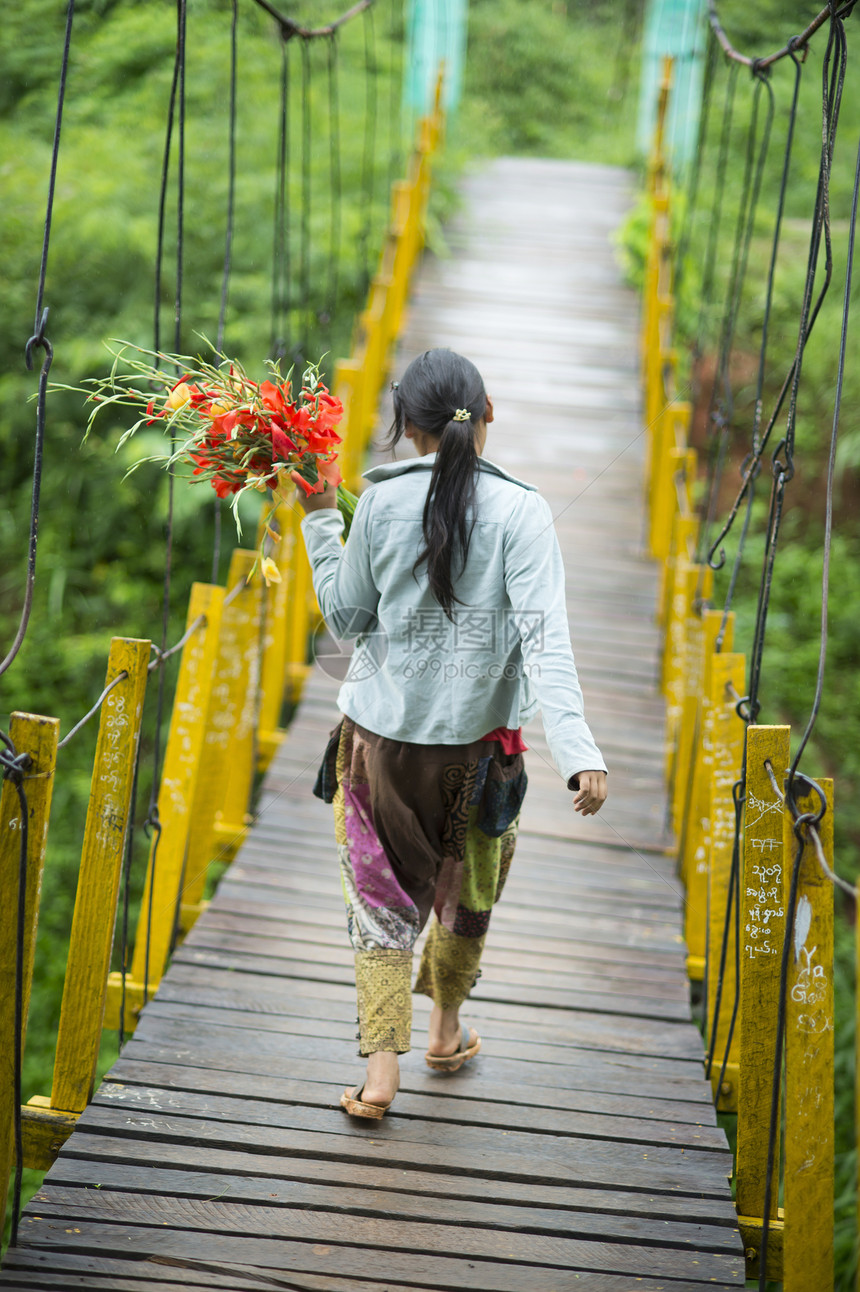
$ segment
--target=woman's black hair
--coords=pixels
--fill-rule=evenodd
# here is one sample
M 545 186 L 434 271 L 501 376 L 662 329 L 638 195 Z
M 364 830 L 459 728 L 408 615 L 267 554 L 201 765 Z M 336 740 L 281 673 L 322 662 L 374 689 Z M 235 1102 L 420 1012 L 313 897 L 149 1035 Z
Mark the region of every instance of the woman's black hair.
M 485 417 L 487 401 L 483 381 L 476 367 L 467 359 L 447 349 L 433 349 L 413 360 L 393 390 L 394 416 L 388 447 L 394 448 L 409 424 L 440 439 L 423 513 L 424 544 L 413 569 L 425 563 L 431 591 L 450 619 L 456 598 L 454 591 L 454 555 L 460 559 L 460 574 L 465 567 L 474 521 L 475 496 L 479 465 L 475 442 L 475 427 Z

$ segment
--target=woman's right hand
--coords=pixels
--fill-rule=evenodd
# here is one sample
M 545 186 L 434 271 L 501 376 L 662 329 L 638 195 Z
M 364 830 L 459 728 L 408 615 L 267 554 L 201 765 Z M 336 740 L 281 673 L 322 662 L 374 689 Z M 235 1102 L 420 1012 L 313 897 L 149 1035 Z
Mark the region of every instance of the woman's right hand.
M 292 481 L 297 484 L 297 499 L 300 505 L 306 513 L 337 507 L 337 489 L 325 483 L 322 492 L 318 493 L 306 494 L 304 488 L 298 484 L 298 472 L 291 472 Z
M 579 787 L 574 796 L 574 810 L 585 816 L 594 815 L 599 811 L 608 795 L 607 774 L 602 771 L 590 770 L 577 773 Z

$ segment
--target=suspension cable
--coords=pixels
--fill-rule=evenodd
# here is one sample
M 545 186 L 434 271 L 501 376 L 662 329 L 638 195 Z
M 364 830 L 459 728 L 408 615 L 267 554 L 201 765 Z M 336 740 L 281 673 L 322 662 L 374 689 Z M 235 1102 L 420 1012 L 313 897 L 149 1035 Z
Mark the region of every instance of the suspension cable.
M 288 339 L 286 333 L 289 316 L 289 293 L 291 277 L 290 250 L 290 185 L 289 181 L 290 161 L 290 89 L 289 44 L 284 38 L 281 45 L 280 97 L 279 113 L 273 246 L 272 323 L 271 357 L 276 360 L 282 359 L 287 353 Z
M 74 0 L 68 0 L 63 51 L 61 65 L 41 257 L 36 301 L 34 330 L 25 347 L 25 360 L 28 371 L 32 371 L 35 349 L 41 349 L 44 353 L 38 383 L 33 477 L 31 491 L 31 505 L 24 599 L 18 627 L 10 649 L 0 664 L 0 676 L 6 672 L 17 656 L 25 638 L 31 613 L 35 586 L 42 472 L 43 466 L 48 378 L 53 358 L 53 347 L 46 335 L 48 308 L 44 306 L 44 300 L 61 132 L 74 14 Z
M 215 348 L 218 355 L 223 357 L 227 307 L 231 272 L 235 211 L 236 165 L 237 79 L 238 49 L 237 33 L 238 23 L 238 0 L 232 0 L 232 9 L 230 47 L 230 83 L 228 121 L 228 196 L 225 235 L 225 246 L 219 314 Z M 220 560 L 222 517 L 222 500 L 216 495 L 213 506 L 213 546 L 211 580 L 213 584 L 218 582 Z
M 302 91 L 301 136 L 301 193 L 298 324 L 293 354 L 294 360 L 303 367 L 307 357 L 309 345 L 308 337 L 311 292 L 310 279 L 312 184 L 311 155 L 312 141 L 312 115 L 311 106 L 312 74 L 309 42 L 304 41 L 301 46 L 301 87 Z
M 341 159 L 340 117 L 338 74 L 339 65 L 337 32 L 329 38 L 327 66 L 328 74 L 329 125 L 330 149 L 329 155 L 330 183 L 330 225 L 328 277 L 326 293 L 326 302 L 322 318 L 327 351 L 331 349 L 333 328 L 338 304 L 340 247 L 341 238 L 342 190 Z

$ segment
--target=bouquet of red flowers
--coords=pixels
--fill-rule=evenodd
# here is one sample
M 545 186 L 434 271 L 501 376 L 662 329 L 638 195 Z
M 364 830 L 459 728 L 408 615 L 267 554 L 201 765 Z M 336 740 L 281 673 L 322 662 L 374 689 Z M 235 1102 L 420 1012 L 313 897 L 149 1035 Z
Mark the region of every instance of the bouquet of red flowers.
M 158 353 L 120 342 L 110 376 L 88 380 L 87 401 L 95 405 L 88 419 L 86 436 L 104 408 L 122 404 L 141 411 L 139 418 L 120 438 L 119 448 L 142 426 L 162 425 L 174 440 L 171 453 L 141 460 L 160 460 L 167 466 L 192 465 L 192 476 L 210 483 L 220 499 L 230 497 L 238 532 L 242 533 L 236 504 L 246 490 L 273 491 L 272 511 L 287 499 L 291 481 L 308 494 L 322 491 L 326 484 L 338 488 L 337 500 L 347 531 L 358 499 L 343 488 L 336 455 L 341 441 L 336 429 L 343 415 L 343 405 L 324 385 L 317 365 L 307 365 L 297 390 L 293 391 L 292 370 L 283 378 L 276 363 L 269 362 L 270 378 L 258 384 L 249 378 L 240 363 L 224 359 L 218 366 L 184 356 Z M 263 560 L 267 581 L 275 569 L 274 562 Z

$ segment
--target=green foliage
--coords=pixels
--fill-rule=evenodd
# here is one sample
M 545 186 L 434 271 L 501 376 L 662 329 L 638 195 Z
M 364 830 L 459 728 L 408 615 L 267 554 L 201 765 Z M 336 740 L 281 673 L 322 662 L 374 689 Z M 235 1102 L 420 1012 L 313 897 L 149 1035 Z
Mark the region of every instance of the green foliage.
M 518 0 L 471 0 L 467 94 L 457 132 L 472 155 L 517 154 L 629 163 L 634 157 L 635 95 L 638 74 L 637 43 L 640 6 L 627 0 L 623 6 L 564 4 L 554 0 L 531 0 L 526 7 Z

